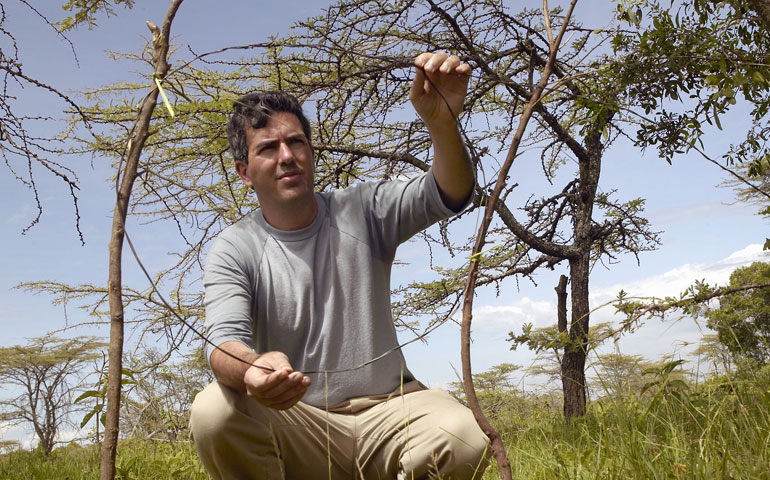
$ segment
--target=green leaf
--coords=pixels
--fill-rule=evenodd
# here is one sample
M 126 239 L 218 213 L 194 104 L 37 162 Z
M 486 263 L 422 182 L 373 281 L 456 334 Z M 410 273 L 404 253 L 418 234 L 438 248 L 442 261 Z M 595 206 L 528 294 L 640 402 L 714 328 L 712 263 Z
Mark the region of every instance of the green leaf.
M 87 398 L 101 396 L 100 392 L 94 390 L 90 390 L 85 392 L 79 396 L 74 400 L 74 403 L 78 403 L 83 400 Z
M 96 408 L 87 413 L 84 417 L 82 421 L 81 420 L 80 428 L 84 428 L 91 419 L 97 412 Z
M 655 386 L 660 382 L 656 381 L 652 381 L 645 384 L 642 388 L 640 392 L 640 395 L 643 395 L 646 391 Z
M 715 86 L 719 85 L 720 82 L 722 77 L 717 75 L 707 75 L 705 79 L 706 84 L 710 86 Z
M 683 380 L 679 379 L 673 379 L 668 382 L 669 388 L 675 390 L 684 391 L 689 389 L 689 387 Z
M 662 371 L 663 375 L 666 376 L 670 374 L 674 369 L 684 363 L 685 361 L 681 359 L 677 360 L 666 363 Z

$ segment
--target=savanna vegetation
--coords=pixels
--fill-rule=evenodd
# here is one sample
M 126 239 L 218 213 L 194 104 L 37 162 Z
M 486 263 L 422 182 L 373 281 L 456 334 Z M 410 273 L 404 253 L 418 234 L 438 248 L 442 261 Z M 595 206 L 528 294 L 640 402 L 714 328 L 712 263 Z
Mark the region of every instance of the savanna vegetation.
M 216 234 L 257 204 L 238 182 L 227 149 L 224 125 L 232 100 L 255 87 L 284 89 L 315 105 L 313 142 L 317 156 L 316 189 L 340 188 L 361 181 L 393 178 L 429 169 L 430 143 L 423 124 L 400 115 L 407 93 L 411 60 L 419 50 L 451 50 L 475 69 L 464 111 L 457 117 L 479 175 L 470 208 L 423 239 L 427 248 L 449 252 L 448 264 L 433 265 L 434 280 L 394 286 L 395 322 L 420 334 L 447 321 L 463 306 L 463 381 L 452 387 L 454 395 L 471 406 L 495 444 L 488 478 L 769 478 L 770 372 L 768 362 L 768 268 L 760 263 L 738 270 L 723 288 L 702 283 L 663 299 L 640 299 L 622 291 L 614 305 L 620 315 L 617 324 L 592 325 L 589 282 L 594 265 L 641 258 L 646 251 L 666 247 L 645 215 L 644 198 L 625 198 L 621 187 L 601 183 L 604 158 L 616 142 L 629 141 L 638 149 L 657 149 L 662 163 L 676 161 L 681 154 L 698 154 L 705 166 L 723 169 L 740 198 L 760 205 L 760 216 L 770 213 L 767 115 L 770 109 L 769 11 L 766 0 L 617 1 L 611 5 L 610 24 L 592 25 L 577 3 L 516 8 L 498 0 L 467 2 L 452 0 L 338 0 L 319 16 L 299 21 L 287 35 L 201 54 L 173 46 L 172 24 L 184 3 L 174 0 L 159 25 L 148 22 L 151 37 L 144 51 L 117 56 L 143 80 L 92 87 L 77 98 L 25 73 L 3 0 L 0 4 L 3 80 L 63 101 L 65 119 L 55 119 L 61 135 L 51 139 L 27 133 L 35 122 L 54 120 L 17 114 L 18 98 L 0 94 L 0 151 L 12 175 L 31 189 L 39 212 L 29 227 L 38 223 L 43 206 L 35 178 L 43 172 L 61 180 L 72 196 L 76 232 L 81 237 L 77 174 L 66 160 L 85 155 L 113 165 L 117 194 L 109 253 L 110 278 L 73 286 L 52 280 L 26 282 L 21 288 L 51 295 L 54 302 L 80 305 L 94 322 L 110 326 L 109 350 L 90 338 L 69 355 L 57 355 L 67 341 L 45 337 L 21 346 L 0 349 L 0 382 L 28 389 L 28 394 L 4 397 L 2 419 L 34 424 L 39 447 L 29 451 L 4 441 L 0 478 L 103 479 L 206 478 L 188 439 L 186 416 L 192 398 L 211 378 L 200 352 L 201 291 L 190 288 L 199 274 L 206 246 Z M 536 279 L 545 268 L 563 274 L 557 288 L 558 316 L 551 327 L 500 333 L 515 347 L 527 346 L 548 360 L 525 373 L 552 377 L 540 390 L 519 390 L 520 367 L 506 363 L 473 375 L 469 355 L 473 288 L 501 291 L 516 282 Z M 606 341 L 630 334 L 648 316 L 661 316 L 676 309 L 689 318 L 704 315 L 716 335 L 705 338 L 695 361 L 593 353 Z M 121 276 L 129 216 L 171 225 L 180 234 L 172 265 L 147 273 L 150 285 L 125 285 Z M 65 3 L 65 19 L 51 20 L 22 0 L 41 20 L 42 27 L 64 37 L 72 28 L 98 28 L 99 18 L 135 6 L 132 0 L 71 0 Z M 749 123 L 727 152 L 704 151 L 704 139 L 737 104 L 750 105 Z M 511 165 L 526 155 L 540 165 L 541 177 L 521 185 L 508 174 Z M 65 427 L 87 434 L 57 449 L 56 434 Z M 124 328 L 128 325 L 140 340 L 125 346 Z M 473 217 L 483 218 L 476 233 L 467 227 Z M 39 344 L 60 342 L 42 353 Z
M 502 436 L 510 458 L 513 477 L 525 479 L 623 479 L 627 478 L 706 479 L 720 478 L 749 479 L 767 479 L 770 462 L 767 441 L 770 430 L 770 367 L 746 359 L 728 373 L 696 377 L 679 362 L 663 362 L 613 380 L 641 387 L 622 391 L 605 391 L 598 380 L 591 382 L 592 395 L 586 415 L 567 425 L 563 420 L 558 392 L 520 392 L 510 380 L 511 365 L 501 365 L 478 375 L 478 392 L 481 403 Z M 116 479 L 207 479 L 189 439 L 177 434 L 175 440 L 134 435 L 120 441 L 117 455 Z M 73 443 L 56 449 L 47 457 L 41 449 L 8 451 L 0 457 L 0 478 L 30 480 L 91 479 L 98 475 L 99 463 L 98 446 L 92 443 L 83 445 Z M 486 480 L 500 478 L 493 462 L 484 476 Z M 462 399 L 462 386 L 453 391 Z

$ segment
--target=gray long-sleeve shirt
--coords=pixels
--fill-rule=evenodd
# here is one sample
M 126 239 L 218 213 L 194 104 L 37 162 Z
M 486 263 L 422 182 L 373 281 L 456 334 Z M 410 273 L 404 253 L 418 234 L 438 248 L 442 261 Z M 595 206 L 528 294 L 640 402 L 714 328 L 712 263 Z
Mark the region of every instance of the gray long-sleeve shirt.
M 299 371 L 330 371 L 355 367 L 382 354 L 398 345 L 390 304 L 390 274 L 397 246 L 434 222 L 455 214 L 442 203 L 432 172 L 408 180 L 361 184 L 342 190 L 315 194 L 318 204 L 318 214 L 311 225 L 298 231 L 280 231 L 268 225 L 259 209 L 222 231 L 208 253 L 204 274 L 207 337 L 216 345 L 229 341 L 238 341 L 252 347 L 258 353 L 277 350 L 286 354 L 293 368 Z M 302 400 L 315 406 L 333 405 L 350 398 L 392 392 L 399 384 L 413 379 L 399 349 L 377 361 L 360 369 L 333 374 L 310 374 L 312 385 Z M 207 357 L 214 348 L 206 344 Z

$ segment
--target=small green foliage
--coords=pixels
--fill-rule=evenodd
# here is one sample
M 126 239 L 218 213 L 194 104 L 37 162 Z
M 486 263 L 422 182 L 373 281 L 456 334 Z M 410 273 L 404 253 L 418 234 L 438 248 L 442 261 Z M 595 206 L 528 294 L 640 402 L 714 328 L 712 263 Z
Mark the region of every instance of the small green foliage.
M 766 115 L 770 106 L 770 98 L 767 94 L 770 76 L 770 69 L 762 56 L 770 44 L 770 37 L 760 17 L 755 11 L 755 2 L 744 0 L 721 2 L 687 0 L 673 4 L 669 2 L 621 0 L 617 3 L 618 18 L 631 26 L 634 33 L 619 33 L 613 43 L 614 50 L 621 60 L 616 71 L 618 81 L 627 87 L 628 94 L 639 101 L 646 114 L 654 116 L 641 124 L 636 142 L 639 147 L 657 146 L 661 156 L 670 163 L 675 155 L 684 153 L 701 144 L 704 123 L 723 128 L 720 118 L 741 98 L 751 104 L 754 128 L 750 129 L 745 141 L 733 147 L 726 157 L 727 163 L 739 163 L 766 155 L 765 145 L 770 131 L 766 127 Z M 652 22 L 639 22 L 642 13 Z
M 676 361 L 660 365 L 652 375 L 658 383 L 647 392 L 664 392 L 655 399 L 650 395 L 603 396 L 589 403 L 587 414 L 567 425 L 554 408 L 505 424 L 505 419 L 495 421 L 501 427 L 508 451 L 514 478 L 550 479 L 554 478 L 585 479 L 692 479 L 707 480 L 715 478 L 749 479 L 766 478 L 770 455 L 767 449 L 767 433 L 770 429 L 770 412 L 767 408 L 770 397 L 770 366 L 760 369 L 748 368 L 730 376 L 713 377 L 699 384 L 689 383 Z M 483 479 L 488 480 L 499 478 L 495 465 L 490 465 Z M 550 397 L 542 394 L 535 402 L 545 405 L 550 402 Z M 518 401 L 523 401 L 525 397 L 520 395 Z
M 680 359 L 673 361 L 669 361 L 658 367 L 653 367 L 645 370 L 642 375 L 649 375 L 653 378 L 643 386 L 639 394 L 642 395 L 649 390 L 654 389 L 655 394 L 645 414 L 645 416 L 664 398 L 670 396 L 681 400 L 683 396 L 687 394 L 689 387 L 685 381 L 672 375 L 673 371 L 684 364 L 684 360 Z
M 720 298 L 719 307 L 706 313 L 708 321 L 708 326 L 718 332 L 720 341 L 725 344 L 734 355 L 748 357 L 763 363 L 770 361 L 770 288 L 758 288 L 758 289 L 736 292 Z M 730 287 L 762 283 L 770 281 L 770 263 L 755 262 L 748 266 L 736 269 L 730 276 Z
M 108 383 L 108 378 L 106 372 L 100 372 L 100 377 L 92 389 L 85 391 L 74 400 L 75 404 L 93 401 L 94 403 L 92 408 L 86 412 L 80 424 L 80 428 L 84 428 L 95 415 L 101 425 L 105 426 L 106 414 L 104 410 L 106 406 Z M 121 385 L 124 386 L 135 384 L 134 373 L 124 367 L 121 377 Z
M 134 0 L 68 0 L 62 7 L 62 9 L 71 13 L 71 15 L 65 18 L 58 23 L 58 28 L 61 33 L 73 29 L 85 23 L 89 29 L 96 27 L 97 13 L 103 12 L 108 16 L 115 14 L 113 7 L 121 5 L 127 8 L 132 8 L 134 4 Z
M 509 377 L 517 368 L 509 364 L 501 364 L 476 377 L 489 395 L 482 400 L 497 410 L 492 421 L 500 430 L 511 461 L 514 479 L 646 479 L 650 478 L 711 480 L 715 478 L 766 479 L 770 455 L 767 446 L 767 433 L 770 429 L 770 367 L 747 363 L 731 375 L 711 376 L 697 383 L 689 382 L 679 361 L 663 363 L 648 374 L 653 385 L 645 396 L 630 394 L 597 397 L 589 403 L 586 415 L 567 424 L 562 417 L 559 398 L 550 392 L 521 392 Z M 121 440 L 118 450 L 119 479 L 164 480 L 178 479 L 203 480 L 208 479 L 192 445 L 189 441 L 153 442 L 138 438 Z M 47 459 L 38 451 L 15 450 L 0 456 L 0 478 L 31 480 L 89 479 L 98 477 L 98 446 L 73 444 L 54 450 Z M 484 480 L 500 478 L 493 461 L 483 476 Z M 648 393 L 661 393 L 656 400 Z

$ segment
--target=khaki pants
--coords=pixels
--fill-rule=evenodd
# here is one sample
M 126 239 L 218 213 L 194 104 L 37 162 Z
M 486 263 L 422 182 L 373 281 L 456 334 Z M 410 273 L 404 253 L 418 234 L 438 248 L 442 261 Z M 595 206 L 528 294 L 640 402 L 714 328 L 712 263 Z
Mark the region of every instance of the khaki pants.
M 471 412 L 442 389 L 422 390 L 419 382 L 410 382 L 394 394 L 354 399 L 324 410 L 300 402 L 289 410 L 280 411 L 264 407 L 252 398 L 214 382 L 197 395 L 191 409 L 191 430 L 200 459 L 212 478 L 228 480 L 253 479 L 295 479 L 300 480 L 323 479 L 400 479 L 407 480 L 427 478 L 460 479 L 480 479 L 485 466 L 488 440 L 476 423 Z

